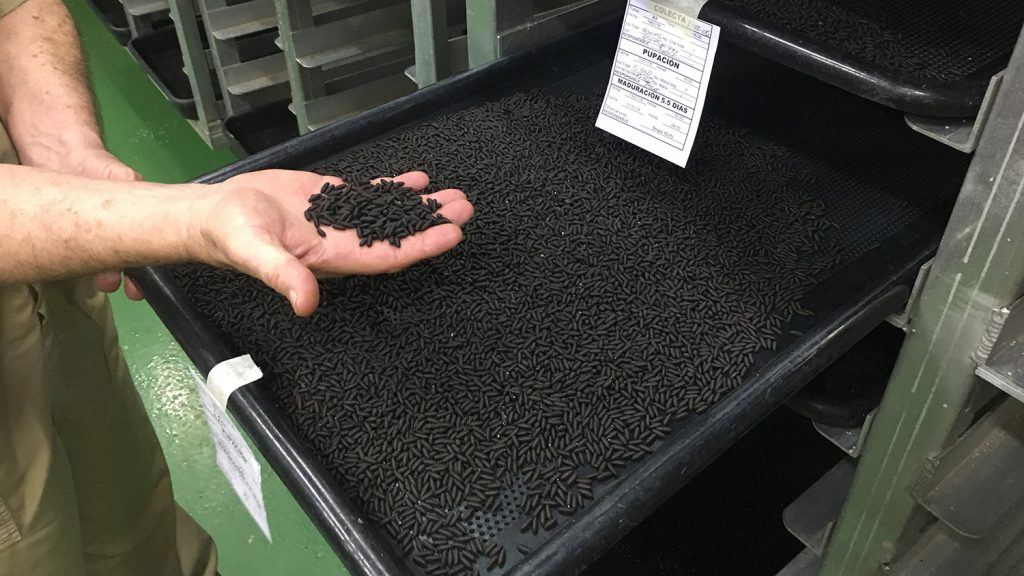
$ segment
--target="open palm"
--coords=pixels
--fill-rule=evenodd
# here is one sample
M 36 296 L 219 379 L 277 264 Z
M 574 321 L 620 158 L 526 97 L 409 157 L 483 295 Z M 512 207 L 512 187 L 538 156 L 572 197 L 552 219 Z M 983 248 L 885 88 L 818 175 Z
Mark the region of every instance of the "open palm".
M 472 217 L 473 208 L 461 191 L 450 188 L 425 196 L 436 200 L 440 206 L 437 212 L 452 223 L 434 226 L 402 240 L 400 248 L 385 242 L 376 242 L 370 247 L 361 246 L 355 230 L 325 229 L 327 236 L 323 239 L 303 216 L 310 195 L 318 191 L 324 182 L 341 183 L 339 179 L 306 172 L 279 170 L 268 170 L 236 176 L 218 185 L 222 191 L 205 211 L 200 230 L 204 252 L 197 255 L 201 260 L 234 268 L 259 278 L 288 298 L 297 314 L 310 315 L 320 301 L 316 277 L 375 274 L 396 272 L 424 259 L 436 256 L 452 248 L 462 240 L 461 226 Z M 429 177 L 421 172 L 410 172 L 393 178 L 415 190 L 421 190 L 429 184 Z

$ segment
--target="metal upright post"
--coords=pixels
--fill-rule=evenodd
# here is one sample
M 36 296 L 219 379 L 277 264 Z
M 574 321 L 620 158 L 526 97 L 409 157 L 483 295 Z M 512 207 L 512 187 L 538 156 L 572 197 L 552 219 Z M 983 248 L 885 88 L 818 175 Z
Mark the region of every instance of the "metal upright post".
M 851 491 L 827 548 L 820 574 L 824 576 L 874 576 L 897 555 L 899 540 L 916 510 L 910 491 L 926 463 L 961 433 L 965 424 L 961 416 L 977 381 L 972 353 L 978 348 L 993 310 L 1009 305 L 1019 296 L 1024 280 L 1024 36 L 1020 37 L 917 307 L 911 317 L 909 331 L 882 404 L 868 435 Z
M 467 0 L 466 7 L 469 65 L 471 69 L 495 60 L 501 56 L 500 37 L 503 32 L 529 23 L 534 13 L 533 0 Z
M 304 68 L 297 60 L 294 39 L 295 31 L 313 27 L 314 23 L 312 7 L 309 0 L 274 0 L 279 22 L 279 31 L 281 46 L 285 54 L 291 90 L 292 102 L 291 108 L 297 119 L 298 127 L 301 133 L 310 131 L 306 102 L 326 95 L 322 69 L 316 68 Z
M 222 90 L 225 112 L 228 117 L 239 113 L 238 104 L 233 99 L 223 72 L 225 66 L 241 63 L 241 58 L 236 44 L 229 42 L 219 42 L 210 29 L 210 11 L 218 9 L 228 7 L 227 0 L 197 0 L 201 15 L 207 26 L 207 34 L 211 55 L 215 64 L 214 68 Z
M 447 0 L 411 0 L 415 49 L 415 74 L 418 87 L 423 88 L 451 75 L 451 57 L 449 47 L 447 13 Z

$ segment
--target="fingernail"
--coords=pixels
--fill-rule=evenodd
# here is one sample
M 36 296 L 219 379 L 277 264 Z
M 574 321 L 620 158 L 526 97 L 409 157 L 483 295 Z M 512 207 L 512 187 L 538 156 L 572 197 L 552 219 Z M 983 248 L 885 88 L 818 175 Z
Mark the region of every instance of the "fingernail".
M 293 306 L 297 305 L 297 301 L 298 297 L 297 293 L 294 289 L 289 292 L 289 299 Z

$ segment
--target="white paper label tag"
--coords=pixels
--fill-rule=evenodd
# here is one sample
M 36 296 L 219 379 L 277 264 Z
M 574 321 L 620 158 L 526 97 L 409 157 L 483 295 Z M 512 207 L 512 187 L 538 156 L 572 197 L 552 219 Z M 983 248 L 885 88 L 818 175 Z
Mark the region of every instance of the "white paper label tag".
M 596 126 L 684 168 L 689 157 L 698 128 L 719 38 L 719 27 L 699 20 L 671 7 L 671 2 L 661 3 L 650 0 L 629 0 L 621 32 L 612 72 Z
M 200 375 L 193 368 L 192 372 L 198 388 L 202 406 L 215 446 L 217 464 L 251 516 L 270 542 L 271 538 L 262 488 L 261 468 L 255 456 L 223 408 L 213 396 Z
M 241 386 L 254 382 L 263 376 L 262 372 L 252 359 L 250 355 L 246 354 L 222 362 L 213 367 L 208 376 L 205 386 L 221 410 L 226 412 L 226 405 L 231 393 Z

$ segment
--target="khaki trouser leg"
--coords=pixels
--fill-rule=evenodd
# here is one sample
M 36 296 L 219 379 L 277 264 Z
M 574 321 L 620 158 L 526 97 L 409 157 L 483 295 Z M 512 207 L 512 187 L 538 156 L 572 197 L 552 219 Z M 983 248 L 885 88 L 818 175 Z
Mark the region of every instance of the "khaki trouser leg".
M 0 576 L 42 575 L 85 576 L 85 568 L 72 474 L 60 438 L 53 426 L 49 394 L 40 368 L 43 364 L 42 336 L 35 306 L 36 298 L 28 286 L 0 286 Z
M 86 574 L 99 575 L 211 576 L 216 572 L 216 552 L 210 537 L 174 504 L 167 467 L 153 429 L 133 385 L 119 349 L 108 299 L 93 288 L 90 279 L 47 284 L 40 288 L 41 334 L 45 374 L 54 435 L 61 443 L 72 480 L 67 488 L 77 505 L 73 519 L 64 508 L 64 523 L 80 525 L 79 548 Z M 3 553 L 0 549 L 0 575 L 4 574 Z M 34 569 L 31 574 L 51 574 Z

